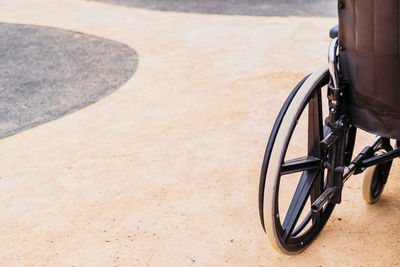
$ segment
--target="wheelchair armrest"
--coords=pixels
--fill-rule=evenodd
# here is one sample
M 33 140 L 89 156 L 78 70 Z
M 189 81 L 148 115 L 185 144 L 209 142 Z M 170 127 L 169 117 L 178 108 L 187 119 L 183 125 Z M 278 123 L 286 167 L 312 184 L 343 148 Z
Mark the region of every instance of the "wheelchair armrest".
M 339 29 L 338 30 L 338 25 L 337 25 L 332 28 L 331 29 L 329 33 L 330 38 L 333 38 L 331 39 L 338 37 L 338 33 Z

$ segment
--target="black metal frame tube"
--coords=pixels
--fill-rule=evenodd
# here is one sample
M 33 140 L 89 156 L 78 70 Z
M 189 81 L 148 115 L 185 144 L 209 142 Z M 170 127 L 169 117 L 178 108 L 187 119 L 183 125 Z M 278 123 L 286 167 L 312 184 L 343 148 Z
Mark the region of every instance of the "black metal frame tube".
M 376 156 L 363 160 L 361 166 L 362 168 L 366 168 L 371 166 L 389 161 L 400 156 L 400 148 L 398 148 L 385 153 L 381 155 Z

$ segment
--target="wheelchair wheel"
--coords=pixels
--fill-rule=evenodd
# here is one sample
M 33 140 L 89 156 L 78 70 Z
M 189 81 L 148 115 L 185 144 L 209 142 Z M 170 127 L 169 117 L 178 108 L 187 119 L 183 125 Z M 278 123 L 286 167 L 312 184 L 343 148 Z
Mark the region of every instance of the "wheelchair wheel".
M 366 202 L 370 204 L 376 203 L 380 198 L 383 191 L 388 178 L 392 163 L 392 161 L 388 161 L 377 165 L 372 166 L 366 169 L 363 176 L 363 184 L 362 189 L 363 193 L 363 197 Z M 382 149 L 375 152 L 376 157 L 378 155 L 384 154 L 386 151 Z
M 280 112 L 270 135 L 263 163 L 260 180 L 259 195 L 259 209 L 261 221 L 268 238 L 274 248 L 279 252 L 285 254 L 295 254 L 304 250 L 315 238 L 321 230 L 330 216 L 335 204 L 328 201 L 318 214 L 311 213 L 311 204 L 324 192 L 325 177 L 327 172 L 322 163 L 324 156 L 319 145 L 324 135 L 328 133 L 327 129 L 323 124 L 323 116 L 321 96 L 321 91 L 329 81 L 329 76 L 327 68 L 323 68 L 302 80 L 291 93 Z M 299 130 L 302 134 L 296 135 Z M 301 149 L 296 147 L 301 145 Z

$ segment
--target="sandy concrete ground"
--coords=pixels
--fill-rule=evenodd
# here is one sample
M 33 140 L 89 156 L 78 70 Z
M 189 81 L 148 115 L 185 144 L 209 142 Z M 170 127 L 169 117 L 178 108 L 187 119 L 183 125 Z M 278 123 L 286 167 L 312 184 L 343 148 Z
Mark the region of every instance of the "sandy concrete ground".
M 75 0 L 41 1 L 3 0 L 0 9 L 0 21 L 57 27 L 100 36 L 127 44 L 139 53 L 139 65 L 136 74 L 120 89 L 97 103 L 75 113 L 0 141 L 0 263 L 5 266 L 147 266 L 293 266 L 390 266 L 399 264 L 400 244 L 400 199 L 399 164 L 395 163 L 384 195 L 378 204 L 371 206 L 364 203 L 361 196 L 361 177 L 354 177 L 346 186 L 342 205 L 336 208 L 329 222 L 314 244 L 303 254 L 293 257 L 279 256 L 269 246 L 258 219 L 257 197 L 259 172 L 267 136 L 282 103 L 291 88 L 305 74 L 325 63 L 329 28 L 337 22 L 334 18 L 250 17 L 171 13 L 143 10 Z M 360 144 L 370 140 L 363 135 Z

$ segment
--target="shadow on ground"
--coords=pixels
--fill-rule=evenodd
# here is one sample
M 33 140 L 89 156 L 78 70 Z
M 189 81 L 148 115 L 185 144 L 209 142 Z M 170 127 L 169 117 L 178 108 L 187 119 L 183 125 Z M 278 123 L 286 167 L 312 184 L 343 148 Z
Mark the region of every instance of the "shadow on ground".
M 137 68 L 138 56 L 134 50 L 123 44 L 106 39 L 75 32 L 52 28 L 27 25 L 0 23 L 0 78 L 0 138 L 8 136 L 75 111 L 97 101 L 117 89 L 131 77 Z
M 196 0 L 87 0 L 90 1 L 98 1 L 107 3 L 127 6 L 132 7 L 141 8 L 164 11 L 170 11 L 196 13 L 209 14 L 240 15 L 261 16 L 327 16 L 334 17 L 337 15 L 336 8 L 337 0 L 204 0 L 200 1 Z

